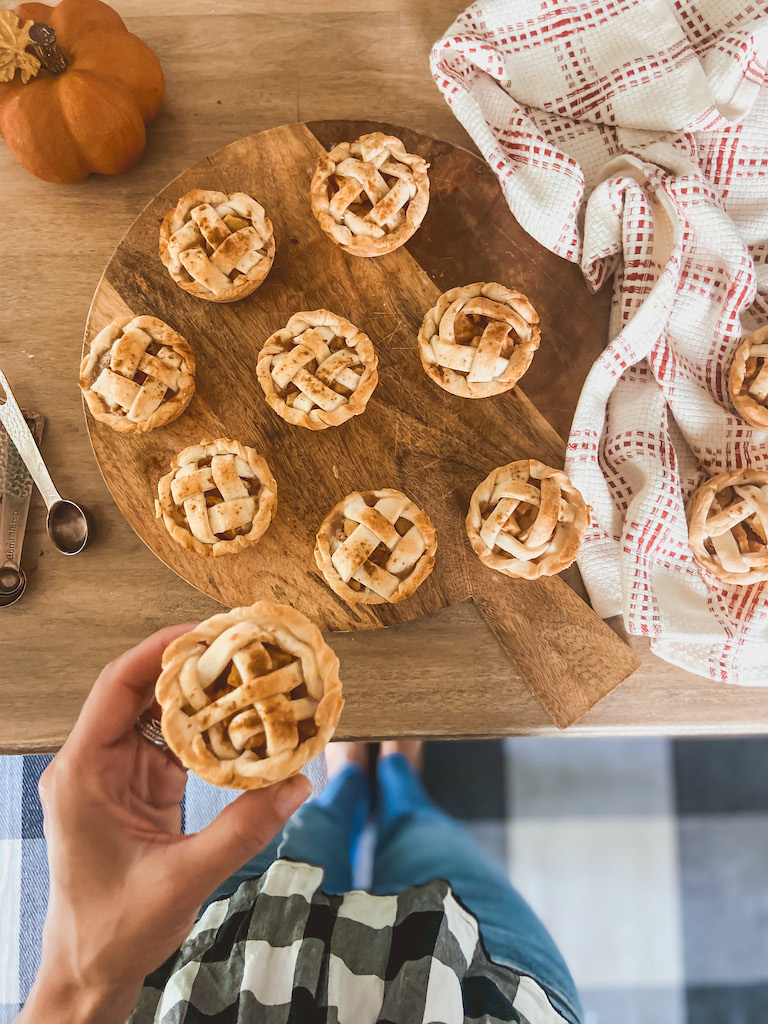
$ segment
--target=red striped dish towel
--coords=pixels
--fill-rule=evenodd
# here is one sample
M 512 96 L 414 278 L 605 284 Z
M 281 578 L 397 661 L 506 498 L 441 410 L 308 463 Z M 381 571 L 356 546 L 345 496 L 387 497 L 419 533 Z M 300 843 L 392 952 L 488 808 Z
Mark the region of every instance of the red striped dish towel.
M 567 470 L 593 509 L 593 520 L 578 562 L 595 608 L 604 617 L 622 613 L 630 633 L 648 636 L 657 655 L 688 670 L 725 682 L 768 686 L 768 584 L 738 587 L 701 579 L 688 544 L 684 504 L 706 476 L 741 466 L 768 469 L 768 433 L 751 428 L 735 414 L 727 390 L 728 369 L 740 337 L 768 320 L 768 4 L 737 0 L 586 0 L 481 0 L 463 12 L 432 51 L 430 68 L 443 95 L 494 170 L 515 218 L 545 247 L 580 266 L 591 288 L 600 288 L 613 273 L 614 296 L 607 348 L 588 374 L 568 443 Z

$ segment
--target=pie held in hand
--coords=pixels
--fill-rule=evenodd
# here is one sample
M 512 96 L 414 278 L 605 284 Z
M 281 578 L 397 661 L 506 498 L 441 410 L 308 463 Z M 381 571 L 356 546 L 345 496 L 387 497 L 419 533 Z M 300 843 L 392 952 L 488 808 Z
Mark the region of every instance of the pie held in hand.
M 384 489 L 350 494 L 335 506 L 321 524 L 316 540 L 315 559 L 326 581 L 333 591 L 349 603 L 381 604 L 399 602 L 412 595 L 433 569 L 437 544 L 436 531 L 429 517 L 405 495 L 397 490 Z
M 195 390 L 195 361 L 191 348 L 185 339 L 161 320 L 151 316 L 126 316 L 114 320 L 93 339 L 89 353 L 82 360 L 80 371 L 80 387 L 85 401 L 94 418 L 121 432 L 142 433 L 170 423 L 180 416 L 190 403 Z
M 214 440 L 204 439 L 198 444 L 186 448 L 173 459 L 170 470 L 158 483 L 158 497 L 155 502 L 156 517 L 162 518 L 171 537 L 184 548 L 205 556 L 217 556 L 238 553 L 255 544 L 269 527 L 277 507 L 277 490 L 275 481 L 265 460 L 253 449 L 233 440 L 221 438 Z
M 500 394 L 512 388 L 528 369 L 540 341 L 539 316 L 525 295 L 496 283 L 479 282 L 450 290 L 439 297 L 435 306 L 426 313 L 418 337 L 419 352 L 423 368 L 433 381 L 446 391 L 464 398 L 482 398 Z
M 174 208 L 165 213 L 160 230 L 160 257 L 173 279 L 180 287 L 194 296 L 215 302 L 231 302 L 244 298 L 259 287 L 271 269 L 275 251 L 273 227 L 262 206 L 246 193 L 227 194 L 216 191 L 195 189 L 183 196 Z
M 429 201 L 428 165 L 422 157 L 407 153 L 401 139 L 376 132 L 361 137 L 353 143 L 340 143 L 320 159 L 311 184 L 311 208 L 323 231 L 347 252 L 356 256 L 375 257 L 395 250 L 414 234 L 425 216 Z
M 589 521 L 588 507 L 565 473 L 531 459 L 514 462 L 494 470 L 473 492 L 466 521 L 467 534 L 474 550 L 485 565 L 510 576 L 531 579 L 557 574 L 571 564 L 577 556 Z
M 762 429 L 768 429 L 768 327 L 764 327 L 743 339 L 737 350 L 732 363 L 729 376 L 729 387 L 732 400 L 740 416 L 753 426 Z
M 258 357 L 257 368 L 258 378 L 270 407 L 289 423 L 317 430 L 338 425 L 363 412 L 378 381 L 377 359 L 371 339 L 347 320 L 324 309 L 293 314 L 286 326 L 267 339 Z
M 697 562 L 725 582 L 738 585 L 746 585 L 768 581 L 768 470 L 739 469 L 723 473 L 711 478 L 695 491 L 687 505 L 687 514 L 690 546 Z
M 156 698 L 162 710 L 161 726 L 166 742 L 184 766 L 211 784 L 236 789 L 260 788 L 291 777 L 322 751 L 335 731 L 344 704 L 337 657 L 323 639 L 319 629 L 302 614 L 287 606 L 261 602 L 211 617 L 166 647 L 162 660 L 162 672 L 156 684 Z

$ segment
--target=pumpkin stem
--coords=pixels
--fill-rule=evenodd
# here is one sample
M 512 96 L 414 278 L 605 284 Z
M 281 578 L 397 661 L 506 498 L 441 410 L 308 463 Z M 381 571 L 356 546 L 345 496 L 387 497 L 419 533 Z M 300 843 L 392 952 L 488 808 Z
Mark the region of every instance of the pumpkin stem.
M 45 23 L 34 23 L 29 28 L 30 48 L 41 63 L 50 73 L 57 75 L 65 71 L 68 66 L 68 62 L 59 45 L 53 28 Z

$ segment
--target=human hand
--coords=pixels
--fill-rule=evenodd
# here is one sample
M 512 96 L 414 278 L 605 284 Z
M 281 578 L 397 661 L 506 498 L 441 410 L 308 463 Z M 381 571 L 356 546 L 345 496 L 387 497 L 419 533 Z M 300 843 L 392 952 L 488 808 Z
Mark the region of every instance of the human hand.
M 29 999 L 18 1020 L 97 1024 L 125 1020 L 137 997 L 144 977 L 166 960 L 190 932 L 203 902 L 222 881 L 266 845 L 311 792 L 309 781 L 300 775 L 272 787 L 243 793 L 206 828 L 194 835 L 180 835 L 180 801 L 186 785 L 186 772 L 169 752 L 156 748 L 134 730 L 135 718 L 151 705 L 163 651 L 170 642 L 193 627 L 189 624 L 163 629 L 107 666 L 98 678 L 67 741 L 40 778 L 40 790 L 50 866 L 50 897 L 43 937 L 41 968 Z

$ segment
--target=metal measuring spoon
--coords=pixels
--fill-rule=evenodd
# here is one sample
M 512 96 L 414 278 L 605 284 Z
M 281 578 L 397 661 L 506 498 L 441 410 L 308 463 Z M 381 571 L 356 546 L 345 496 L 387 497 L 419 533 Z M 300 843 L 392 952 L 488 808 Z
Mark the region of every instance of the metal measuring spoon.
M 0 370 L 0 388 L 5 394 L 5 401 L 0 401 L 0 419 L 42 496 L 48 510 L 46 525 L 48 535 L 58 550 L 67 555 L 79 554 L 86 546 L 89 534 L 88 522 L 83 510 L 73 502 L 62 498 L 53 483 L 37 446 L 11 390 L 5 375 Z
M 5 607 L 13 604 L 19 600 L 23 594 L 26 588 L 26 576 L 23 570 L 4 567 L 0 572 L 0 607 Z
M 17 602 L 23 594 L 26 586 L 26 577 L 20 566 L 22 548 L 32 487 L 32 481 L 15 447 L 10 441 L 4 429 L 0 429 L 0 489 L 3 493 L 0 520 L 0 558 L 5 560 L 0 566 L 0 608 Z M 44 420 L 42 416 L 33 412 L 22 413 L 38 445 L 43 434 Z

